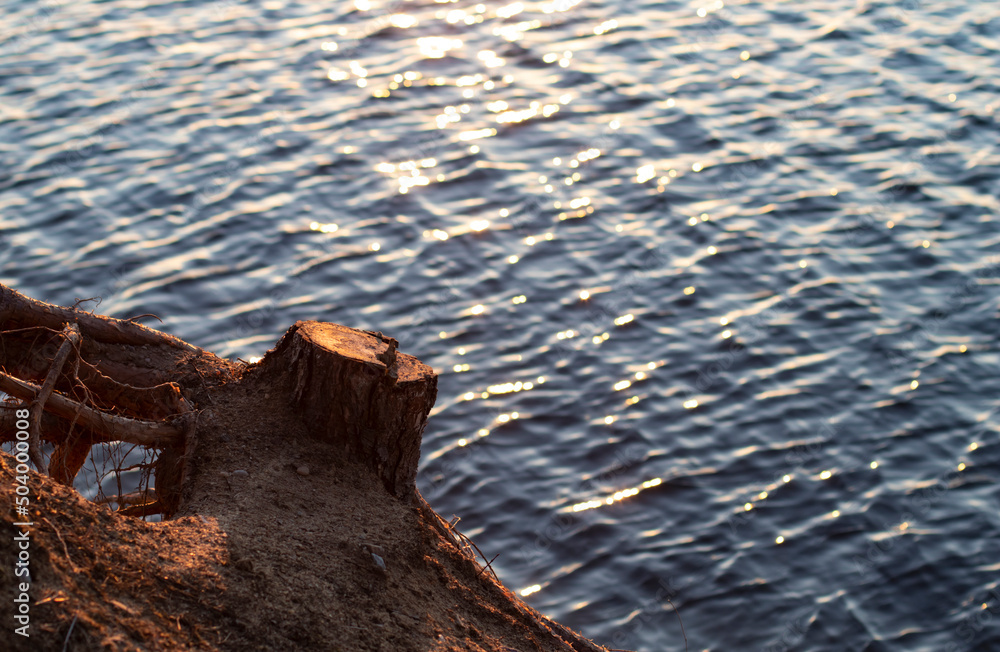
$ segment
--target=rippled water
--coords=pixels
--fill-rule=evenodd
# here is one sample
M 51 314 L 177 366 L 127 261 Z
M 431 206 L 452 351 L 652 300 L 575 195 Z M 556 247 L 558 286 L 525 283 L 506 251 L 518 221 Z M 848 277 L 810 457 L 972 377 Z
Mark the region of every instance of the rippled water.
M 320 319 L 384 331 L 441 373 L 439 399 L 425 434 L 420 489 L 443 516 L 457 514 L 507 584 L 544 612 L 614 648 L 684 650 L 681 621 L 691 650 L 1000 650 L 1000 517 L 996 323 L 1000 278 L 996 69 L 1000 63 L 1000 4 L 957 0 L 745 2 L 318 2 L 5 2 L 0 60 L 0 281 L 57 304 L 100 295 L 100 311 L 118 316 L 157 313 L 163 329 L 226 356 L 257 357 L 296 319 Z

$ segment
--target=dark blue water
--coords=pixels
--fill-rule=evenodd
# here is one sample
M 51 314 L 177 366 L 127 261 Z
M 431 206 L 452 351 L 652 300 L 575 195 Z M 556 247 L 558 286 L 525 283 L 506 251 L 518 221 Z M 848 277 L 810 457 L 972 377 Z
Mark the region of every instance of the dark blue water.
M 746 2 L 306 2 L 25 2 L 6 0 L 0 53 L 0 282 L 60 305 L 101 296 L 99 311 L 121 317 L 155 312 L 163 329 L 227 357 L 260 357 L 295 319 L 319 319 L 384 331 L 441 373 L 439 399 L 425 434 L 420 488 L 443 516 L 457 515 L 506 583 L 542 611 L 616 649 L 684 650 L 679 613 L 691 650 L 1000 650 L 1000 525 L 997 319 L 1000 279 L 998 84 L 1000 3 L 955 0 Z

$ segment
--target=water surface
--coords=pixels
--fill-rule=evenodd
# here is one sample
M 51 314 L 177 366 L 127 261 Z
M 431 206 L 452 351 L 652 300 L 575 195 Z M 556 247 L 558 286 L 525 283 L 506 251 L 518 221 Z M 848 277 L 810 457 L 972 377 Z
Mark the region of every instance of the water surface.
M 646 651 L 685 650 L 677 609 L 691 650 L 988 650 L 1000 647 L 996 322 L 1000 265 L 996 68 L 1000 63 L 1000 5 L 952 0 L 747 2 L 305 2 L 6 2 L 0 67 L 0 281 L 55 304 L 100 296 L 99 312 L 124 317 L 155 312 L 164 330 L 228 357 L 259 357 L 297 319 L 321 319 L 384 332 L 440 372 L 439 398 L 425 434 L 419 488 L 441 514 L 457 516 L 505 582 L 538 609 L 612 647 Z

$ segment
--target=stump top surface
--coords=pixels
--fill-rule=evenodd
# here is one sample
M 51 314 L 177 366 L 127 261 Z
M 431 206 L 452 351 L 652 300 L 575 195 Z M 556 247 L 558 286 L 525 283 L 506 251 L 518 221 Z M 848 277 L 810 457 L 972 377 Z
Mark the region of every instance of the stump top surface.
M 389 344 L 368 332 L 334 323 L 313 321 L 301 321 L 296 323 L 298 332 L 312 343 L 338 355 L 381 367 L 387 367 L 379 356 L 385 354 L 389 349 Z M 422 363 L 414 356 L 397 351 L 396 356 L 397 382 L 415 381 L 435 375 L 432 368 Z

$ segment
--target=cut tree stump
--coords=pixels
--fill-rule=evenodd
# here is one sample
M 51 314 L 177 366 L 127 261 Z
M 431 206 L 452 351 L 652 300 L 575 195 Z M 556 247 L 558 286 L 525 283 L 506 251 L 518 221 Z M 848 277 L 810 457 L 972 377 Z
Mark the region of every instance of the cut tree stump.
M 275 385 L 291 388 L 291 398 L 312 433 L 341 451 L 346 461 L 359 463 L 370 468 L 394 496 L 409 502 L 414 494 L 422 433 L 437 394 L 437 375 L 415 357 L 397 352 L 398 342 L 392 338 L 331 323 L 300 321 L 293 325 L 276 346 L 260 363 L 259 373 L 274 379 Z
M 131 322 L 43 303 L 0 285 L 0 390 L 41 408 L 33 411 L 29 453 L 36 467 L 45 472 L 39 440 L 56 444 L 54 477 L 69 486 L 95 443 L 124 441 L 159 450 L 156 483 L 160 511 L 168 518 L 180 507 L 191 462 L 197 457 L 196 408 L 201 407 L 193 397 L 204 389 L 206 377 L 235 379 L 248 371 L 173 337 Z M 292 390 L 288 399 L 297 408 L 310 432 L 336 449 L 344 461 L 370 468 L 394 497 L 410 502 L 414 495 L 422 432 L 436 397 L 436 374 L 414 357 L 398 352 L 396 339 L 331 323 L 308 321 L 295 323 L 262 362 L 249 370 L 253 378 L 263 374 L 267 383 Z M 0 421 L 12 420 L 11 408 L 0 407 Z M 71 350 L 76 351 L 73 364 L 64 363 Z M 50 426 L 42 429 L 42 409 Z M 60 419 L 53 428 L 51 416 Z M 9 430 L 0 439 L 13 437 Z

